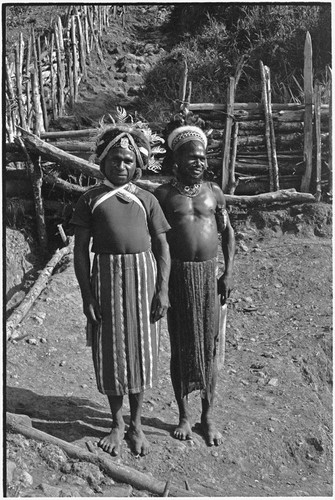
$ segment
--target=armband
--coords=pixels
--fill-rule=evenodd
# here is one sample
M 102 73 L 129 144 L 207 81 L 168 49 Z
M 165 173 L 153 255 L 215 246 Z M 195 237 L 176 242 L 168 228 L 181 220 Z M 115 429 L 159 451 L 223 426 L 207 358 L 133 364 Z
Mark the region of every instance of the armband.
M 226 229 L 228 222 L 228 213 L 225 207 L 218 205 L 216 209 L 215 215 L 219 233 L 220 232 L 222 232 Z

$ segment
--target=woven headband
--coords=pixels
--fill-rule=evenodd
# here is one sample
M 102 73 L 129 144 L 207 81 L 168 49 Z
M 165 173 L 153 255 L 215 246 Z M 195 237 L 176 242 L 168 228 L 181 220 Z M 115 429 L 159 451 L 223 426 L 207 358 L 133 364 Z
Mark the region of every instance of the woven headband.
M 207 144 L 207 138 L 205 134 L 199 127 L 191 126 L 182 126 L 177 128 L 169 135 L 168 140 L 168 144 L 171 150 L 175 151 L 179 148 L 184 144 L 191 141 L 200 141 L 203 145 L 206 150 Z
M 129 149 L 128 144 L 125 146 L 122 145 L 122 138 L 126 137 L 130 142 L 135 153 L 140 167 L 141 169 L 145 169 L 142 157 L 141 158 L 141 153 L 148 157 L 148 151 L 143 147 L 138 147 L 133 138 L 132 135 L 126 132 L 122 132 L 114 138 L 106 147 L 98 158 L 100 162 L 104 159 L 110 150 L 110 149 L 118 147 Z M 121 145 L 118 144 L 120 140 Z

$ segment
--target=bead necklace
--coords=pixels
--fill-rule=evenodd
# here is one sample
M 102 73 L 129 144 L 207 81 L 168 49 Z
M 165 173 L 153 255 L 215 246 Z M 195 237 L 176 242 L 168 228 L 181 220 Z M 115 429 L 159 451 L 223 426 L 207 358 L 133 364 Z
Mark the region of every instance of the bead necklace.
M 200 192 L 202 184 L 202 181 L 199 183 L 192 185 L 185 185 L 181 182 L 179 181 L 175 178 L 173 178 L 170 182 L 172 186 L 176 188 L 179 192 L 181 194 L 189 197 L 193 197 L 197 196 Z

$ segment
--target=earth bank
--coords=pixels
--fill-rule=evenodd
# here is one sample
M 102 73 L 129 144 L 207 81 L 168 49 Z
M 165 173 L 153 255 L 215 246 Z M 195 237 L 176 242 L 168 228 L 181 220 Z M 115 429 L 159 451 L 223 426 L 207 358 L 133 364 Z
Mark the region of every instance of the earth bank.
M 124 441 L 121 457 L 110 459 L 150 474 L 161 480 L 170 480 L 182 489 L 191 488 L 195 495 L 222 496 L 332 496 L 332 347 L 330 206 L 318 204 L 271 212 L 257 212 L 242 219 L 232 213 L 238 244 L 236 259 L 235 288 L 229 304 L 225 366 L 220 374 L 214 415 L 226 441 L 221 447 L 208 448 L 198 430 L 200 398 L 196 392 L 190 396 L 194 428 L 194 441 L 180 442 L 171 437 L 178 415 L 169 376 L 169 342 L 165 321 L 162 327 L 159 379 L 156 386 L 146 394 L 143 415 L 144 430 L 153 447 L 148 457 L 135 458 Z M 90 350 L 85 346 L 84 317 L 81 311 L 81 300 L 71 258 L 61 265 L 20 326 L 24 339 L 7 346 L 7 411 L 28 415 L 36 428 L 86 449 L 86 441 L 96 442 L 110 427 L 110 418 L 107 400 L 96 389 Z M 91 465 L 71 460 L 57 447 L 42 444 L 9 433 L 7 448 L 8 496 L 137 496 L 150 494 L 132 489 L 129 485 L 112 484 L 111 479 Z M 125 421 L 129 423 L 129 406 L 125 398 Z

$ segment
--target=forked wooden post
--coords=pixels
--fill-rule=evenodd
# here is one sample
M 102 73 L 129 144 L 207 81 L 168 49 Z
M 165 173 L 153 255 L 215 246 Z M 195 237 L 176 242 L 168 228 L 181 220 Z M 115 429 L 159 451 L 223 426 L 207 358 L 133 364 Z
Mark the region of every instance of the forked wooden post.
M 304 151 L 305 171 L 302 178 L 301 187 L 301 192 L 309 192 L 312 170 L 313 137 L 313 78 L 312 55 L 312 45 L 310 33 L 307 32 L 305 41 L 304 54 L 304 91 L 305 101 L 304 124 Z
M 315 88 L 314 112 L 315 114 L 315 126 L 316 148 L 316 190 L 315 199 L 319 202 L 321 198 L 321 86 L 316 83 Z
M 227 93 L 227 114 L 225 131 L 225 135 L 223 147 L 222 166 L 222 181 L 221 185 L 223 193 L 227 189 L 229 178 L 229 170 L 230 153 L 231 137 L 233 120 L 235 91 L 235 78 L 230 77 L 229 85 Z

